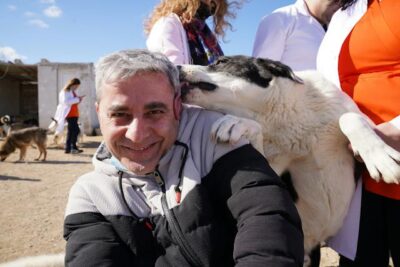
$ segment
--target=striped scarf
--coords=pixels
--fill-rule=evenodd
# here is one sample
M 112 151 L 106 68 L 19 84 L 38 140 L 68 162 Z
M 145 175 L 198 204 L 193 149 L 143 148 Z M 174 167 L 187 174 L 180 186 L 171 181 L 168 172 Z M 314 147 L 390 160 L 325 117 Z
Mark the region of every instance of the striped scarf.
M 213 63 L 218 57 L 223 55 L 223 53 L 217 39 L 204 20 L 195 18 L 189 23 L 183 25 L 187 34 L 189 46 L 190 51 L 192 60 L 192 64 L 199 65 L 207 65 Z

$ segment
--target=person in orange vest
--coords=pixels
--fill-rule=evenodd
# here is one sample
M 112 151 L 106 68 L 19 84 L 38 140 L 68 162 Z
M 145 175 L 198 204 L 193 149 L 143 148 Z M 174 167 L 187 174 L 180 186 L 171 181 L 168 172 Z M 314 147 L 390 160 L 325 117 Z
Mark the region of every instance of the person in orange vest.
M 84 151 L 77 147 L 77 139 L 80 131 L 78 123 L 79 116 L 79 112 L 78 105 L 84 97 L 84 95 L 80 96 L 77 95 L 76 91 L 79 87 L 81 83 L 78 78 L 73 78 L 66 84 L 59 94 L 59 103 L 57 107 L 54 119 L 57 123 L 55 134 L 63 132 L 65 121 L 68 123 L 68 128 L 65 146 L 65 153 L 77 154 Z
M 320 48 L 317 60 L 317 67 L 325 76 L 353 98 L 362 112 L 368 116 L 376 125 L 376 131 L 387 144 L 400 151 L 400 28 L 398 27 L 400 10 L 400 0 L 340 0 L 341 9 L 334 15 Z M 356 193 L 352 204 L 361 201 L 361 207 L 359 211 L 350 209 L 348 217 L 353 217 L 344 228 L 353 229 L 336 240 L 337 251 L 341 254 L 340 266 L 388 266 L 390 255 L 395 267 L 400 266 L 400 184 L 387 184 L 382 180 L 377 181 L 371 178 L 366 171 L 362 175 L 362 191 L 359 185 L 361 194 Z M 353 245 L 348 241 L 354 241 Z

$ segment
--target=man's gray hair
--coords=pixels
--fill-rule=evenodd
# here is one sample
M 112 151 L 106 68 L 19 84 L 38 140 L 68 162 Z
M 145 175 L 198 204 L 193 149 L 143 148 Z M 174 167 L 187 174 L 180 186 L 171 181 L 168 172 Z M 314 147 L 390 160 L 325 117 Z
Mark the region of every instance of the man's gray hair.
M 165 74 L 168 78 L 172 87 L 174 88 L 175 93 L 178 93 L 180 89 L 179 82 L 179 71 L 173 63 L 169 61 L 167 57 L 160 53 L 156 53 L 143 49 L 136 49 L 132 50 L 124 50 L 115 52 L 100 58 L 95 67 L 96 97 L 98 102 L 100 99 L 103 86 L 108 83 L 120 82 L 129 78 L 140 72 L 156 72 Z

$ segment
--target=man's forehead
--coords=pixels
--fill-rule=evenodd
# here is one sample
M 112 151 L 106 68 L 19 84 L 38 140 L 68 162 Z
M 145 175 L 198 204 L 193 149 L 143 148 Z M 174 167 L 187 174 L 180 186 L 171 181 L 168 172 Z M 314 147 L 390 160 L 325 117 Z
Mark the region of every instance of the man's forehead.
M 121 103 L 115 102 L 110 104 L 107 108 L 107 110 L 112 111 L 127 111 L 132 109 L 133 108 L 142 108 L 146 110 L 161 109 L 168 109 L 168 104 L 162 101 L 153 101 L 151 102 L 145 103 L 141 103 L 138 105 L 130 105 L 127 103 Z

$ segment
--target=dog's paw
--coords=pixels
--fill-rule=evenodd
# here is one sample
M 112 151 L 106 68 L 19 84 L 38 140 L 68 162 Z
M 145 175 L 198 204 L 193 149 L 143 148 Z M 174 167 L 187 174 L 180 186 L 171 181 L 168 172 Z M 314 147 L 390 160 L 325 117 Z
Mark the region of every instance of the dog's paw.
M 351 144 L 354 154 L 362 158 L 371 177 L 377 181 L 382 180 L 387 183 L 394 183 L 399 184 L 400 180 L 400 152 L 399 152 L 388 145 L 377 135 L 372 127 L 361 115 L 352 113 L 343 115 L 341 119 L 340 124 L 342 130 L 348 138 Z
M 369 149 L 359 149 L 355 152 L 358 153 L 363 160 L 369 172 L 371 177 L 377 181 L 382 180 L 387 183 L 394 183 L 399 184 L 400 180 L 400 153 L 395 150 L 386 144 L 381 140 L 377 140 L 374 142 L 371 140 L 373 143 L 369 143 Z
M 225 115 L 216 121 L 213 125 L 211 131 L 211 138 L 217 142 L 224 142 L 234 144 L 236 143 L 243 137 L 249 140 L 252 145 L 263 154 L 263 143 L 262 130 L 261 125 L 257 122 L 253 120 L 244 118 L 237 117 L 232 115 Z

